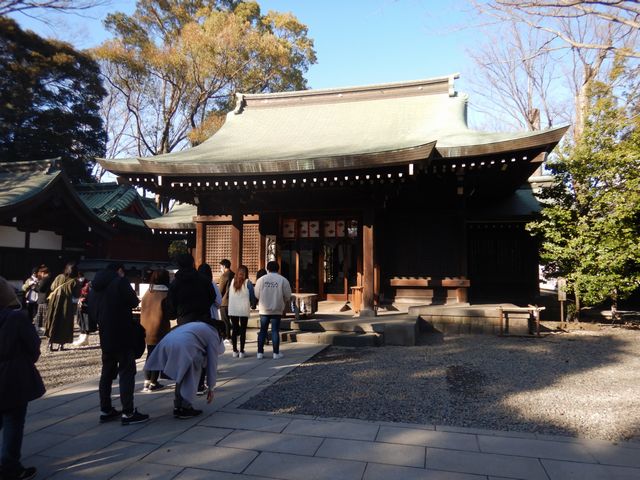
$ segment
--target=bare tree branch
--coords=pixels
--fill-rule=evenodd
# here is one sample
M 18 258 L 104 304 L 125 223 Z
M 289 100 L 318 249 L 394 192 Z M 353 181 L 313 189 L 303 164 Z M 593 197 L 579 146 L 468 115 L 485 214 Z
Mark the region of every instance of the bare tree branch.
M 470 1 L 481 11 L 503 20 L 517 21 L 555 36 L 572 48 L 612 51 L 620 55 L 632 58 L 640 58 L 640 52 L 638 48 L 638 40 L 640 32 L 640 3 L 636 0 L 537 0 L 527 1 L 505 0 L 493 0 L 485 3 L 478 0 Z M 573 35 L 571 30 L 568 31 L 561 26 L 569 21 L 577 22 L 581 20 L 590 20 L 590 25 L 600 25 L 617 31 L 617 35 L 609 38 L 615 41 L 609 42 L 585 41 Z
M 94 8 L 100 6 L 110 5 L 111 0 L 0 0 L 0 15 L 7 15 L 13 13 L 20 13 L 37 18 L 41 18 L 37 15 L 29 12 L 42 11 L 43 15 L 45 11 L 55 11 L 63 13 L 76 13 Z
M 609 22 L 619 23 L 635 29 L 640 29 L 640 5 L 637 0 L 540 0 L 530 1 L 496 0 L 494 7 L 502 7 L 519 10 L 529 15 L 543 17 L 547 16 L 575 18 L 588 15 L 598 17 Z

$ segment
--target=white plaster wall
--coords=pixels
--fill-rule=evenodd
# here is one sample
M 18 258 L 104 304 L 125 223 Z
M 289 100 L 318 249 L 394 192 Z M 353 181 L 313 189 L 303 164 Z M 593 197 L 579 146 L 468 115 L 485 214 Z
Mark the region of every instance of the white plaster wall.
M 55 234 L 55 232 L 41 230 L 30 235 L 30 248 L 34 249 L 55 250 L 62 250 L 62 236 Z
M 0 247 L 23 248 L 25 247 L 25 233 L 18 231 L 15 227 L 5 226 L 0 226 Z

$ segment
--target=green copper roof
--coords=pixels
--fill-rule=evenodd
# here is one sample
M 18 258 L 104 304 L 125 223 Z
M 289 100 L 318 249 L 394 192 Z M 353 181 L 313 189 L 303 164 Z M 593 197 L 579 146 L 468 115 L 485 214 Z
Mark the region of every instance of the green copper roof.
M 164 230 L 194 230 L 195 228 L 193 217 L 197 215 L 197 210 L 196 206 L 185 203 L 175 203 L 171 211 L 166 214 L 156 218 L 145 220 L 146 226 L 153 229 Z
M 41 162 L 20 162 L 0 163 L 0 209 L 14 206 L 34 198 L 47 188 L 57 179 L 61 171 L 50 171 L 50 161 L 43 161 Z
M 135 188 L 129 185 L 120 185 L 116 183 L 100 183 L 98 184 L 86 184 L 76 186 L 76 191 L 84 203 L 100 218 L 105 222 L 109 222 L 118 219 L 127 224 L 144 227 L 144 219 L 159 216 L 160 212 L 155 207 L 152 203 L 144 201 Z M 133 206 L 139 211 L 138 215 L 125 211 Z
M 341 170 L 409 163 L 429 158 L 435 149 L 441 157 L 458 157 L 507 152 L 542 146 L 550 150 L 562 136 L 567 127 L 534 132 L 492 133 L 471 130 L 467 124 L 467 97 L 456 93 L 453 88 L 454 75 L 418 81 L 348 88 L 251 95 L 238 94 L 236 111 L 228 113 L 224 126 L 209 139 L 194 148 L 148 158 L 139 158 L 99 160 L 104 167 L 116 173 L 145 173 L 175 175 L 237 175 Z

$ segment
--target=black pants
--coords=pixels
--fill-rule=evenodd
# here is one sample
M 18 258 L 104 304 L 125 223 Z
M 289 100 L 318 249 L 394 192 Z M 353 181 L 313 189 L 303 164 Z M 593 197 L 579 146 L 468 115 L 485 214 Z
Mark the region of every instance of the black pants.
M 144 370 L 144 372 L 145 380 L 153 384 L 157 384 L 158 383 L 158 379 L 161 372 L 159 371 L 154 371 Z M 147 345 L 147 359 L 149 358 L 156 346 L 157 345 Z
M 27 403 L 14 408 L 0 412 L 0 428 L 3 432 L 0 464 L 3 472 L 7 474 L 7 479 L 9 474 L 13 474 L 19 472 L 23 468 L 20 462 L 25 420 L 27 409 Z
M 176 409 L 183 408 L 188 408 L 192 407 L 192 405 L 180 395 L 181 382 L 177 382 L 175 386 L 174 403 L 174 408 L 178 408 Z
M 134 410 L 134 402 L 133 397 L 135 382 L 136 367 L 135 360 L 135 355 L 133 351 L 126 351 L 124 352 L 102 352 L 102 370 L 99 383 L 100 407 L 102 412 L 109 412 L 112 407 L 111 393 L 113 380 L 118 376 L 119 378 L 120 400 L 122 405 L 122 412 L 125 414 L 131 414 Z
M 233 350 L 234 352 L 238 352 L 237 343 L 238 335 L 240 338 L 240 349 L 239 351 L 244 353 L 246 340 L 246 334 L 248 321 L 248 317 L 231 316 L 230 319 L 233 327 L 232 332 L 231 338 Z
M 221 306 L 219 310 L 220 312 L 221 319 L 225 324 L 225 338 L 231 338 L 232 328 L 228 313 L 228 306 Z
M 38 308 L 38 304 L 34 302 L 27 302 L 26 305 L 27 310 L 29 318 L 32 322 L 34 322 L 36 317 L 36 315 Z

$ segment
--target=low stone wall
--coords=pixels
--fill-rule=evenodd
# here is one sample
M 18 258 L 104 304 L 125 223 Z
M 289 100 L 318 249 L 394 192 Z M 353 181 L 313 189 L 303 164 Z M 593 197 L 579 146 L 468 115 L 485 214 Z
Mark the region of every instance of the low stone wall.
M 444 306 L 440 307 L 432 306 L 422 306 L 412 307 L 408 310 L 410 315 L 416 315 L 419 319 L 419 328 L 424 332 L 432 331 L 444 334 L 487 334 L 498 335 L 500 331 L 500 317 L 498 308 L 502 305 L 485 305 L 481 306 Z M 529 316 L 525 314 L 509 314 L 508 333 L 512 335 L 526 335 L 530 334 Z M 516 306 L 503 304 L 505 308 Z

